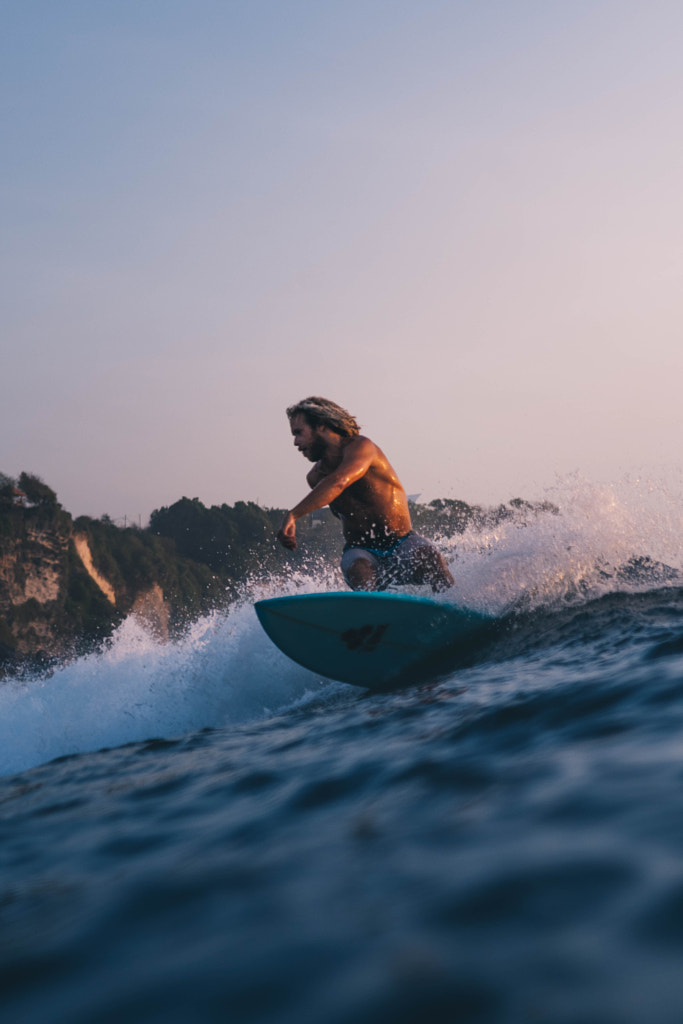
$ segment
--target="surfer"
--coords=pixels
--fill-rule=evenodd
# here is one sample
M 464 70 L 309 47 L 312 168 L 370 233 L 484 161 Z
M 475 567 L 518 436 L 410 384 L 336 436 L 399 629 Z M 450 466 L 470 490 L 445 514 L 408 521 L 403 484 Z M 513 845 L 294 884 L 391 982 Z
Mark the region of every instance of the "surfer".
M 306 476 L 311 492 L 286 514 L 278 535 L 279 542 L 289 550 L 297 549 L 296 520 L 328 505 L 342 524 L 345 544 L 340 566 L 346 581 L 353 590 L 384 590 L 388 584 L 430 584 L 434 590 L 445 590 L 455 582 L 441 554 L 433 544 L 413 531 L 406 494 L 396 474 L 381 449 L 368 438 L 361 435 L 356 419 L 343 408 L 324 398 L 312 396 L 287 409 L 294 445 L 314 466 Z

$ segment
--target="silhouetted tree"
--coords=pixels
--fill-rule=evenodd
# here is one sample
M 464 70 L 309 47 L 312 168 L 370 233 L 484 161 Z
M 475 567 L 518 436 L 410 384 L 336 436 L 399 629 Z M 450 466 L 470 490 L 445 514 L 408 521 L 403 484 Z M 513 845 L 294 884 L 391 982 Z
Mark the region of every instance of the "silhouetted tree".
M 1 472 L 0 473 L 0 505 L 11 505 L 14 498 L 14 490 L 16 486 L 16 481 L 11 477 Z
M 56 507 L 58 504 L 56 493 L 36 475 L 25 472 L 21 472 L 18 483 L 19 487 L 25 494 L 29 502 L 33 504 L 43 505 Z

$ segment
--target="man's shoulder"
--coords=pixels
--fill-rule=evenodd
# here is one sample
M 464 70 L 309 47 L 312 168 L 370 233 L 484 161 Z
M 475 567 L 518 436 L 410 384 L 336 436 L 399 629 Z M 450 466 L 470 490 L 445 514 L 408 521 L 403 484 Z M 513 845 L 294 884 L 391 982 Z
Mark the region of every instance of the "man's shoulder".
M 360 464 L 364 466 L 366 471 L 370 470 L 378 461 L 381 457 L 381 453 L 378 447 L 368 438 L 362 435 L 358 435 L 345 440 L 342 452 L 341 465 L 346 468 L 351 467 L 357 468 Z
M 359 434 L 347 440 L 344 447 L 344 452 L 378 452 L 379 448 L 371 439 L 366 436 Z

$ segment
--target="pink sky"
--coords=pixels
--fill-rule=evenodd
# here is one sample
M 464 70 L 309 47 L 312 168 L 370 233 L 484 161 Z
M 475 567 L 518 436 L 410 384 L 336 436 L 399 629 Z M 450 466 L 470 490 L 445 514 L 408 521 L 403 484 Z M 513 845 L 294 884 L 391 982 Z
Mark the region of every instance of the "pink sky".
M 41 474 L 73 514 L 142 517 L 185 494 L 209 503 L 253 499 L 274 506 L 291 506 L 303 494 L 306 465 L 291 446 L 283 408 L 309 393 L 323 394 L 350 408 L 395 464 L 408 491 L 485 503 L 540 494 L 560 476 L 575 472 L 611 481 L 627 473 L 680 474 L 683 298 L 683 63 L 683 8 L 677 3 L 592 2 L 561 5 L 353 0 L 337 3 L 125 2 L 108 6 L 43 1 L 12 5 L 2 16 L 2 90 L 9 98 L 3 192 L 1 471 Z

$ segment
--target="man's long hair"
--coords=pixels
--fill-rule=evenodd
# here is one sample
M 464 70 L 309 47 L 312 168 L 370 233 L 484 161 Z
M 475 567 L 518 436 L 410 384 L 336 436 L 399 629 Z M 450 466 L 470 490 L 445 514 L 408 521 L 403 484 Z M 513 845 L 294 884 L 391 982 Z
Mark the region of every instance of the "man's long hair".
M 344 437 L 353 437 L 359 434 L 360 428 L 355 418 L 346 410 L 330 400 L 317 396 L 311 396 L 286 409 L 287 415 L 290 420 L 297 414 L 302 414 L 310 427 L 325 426 Z

